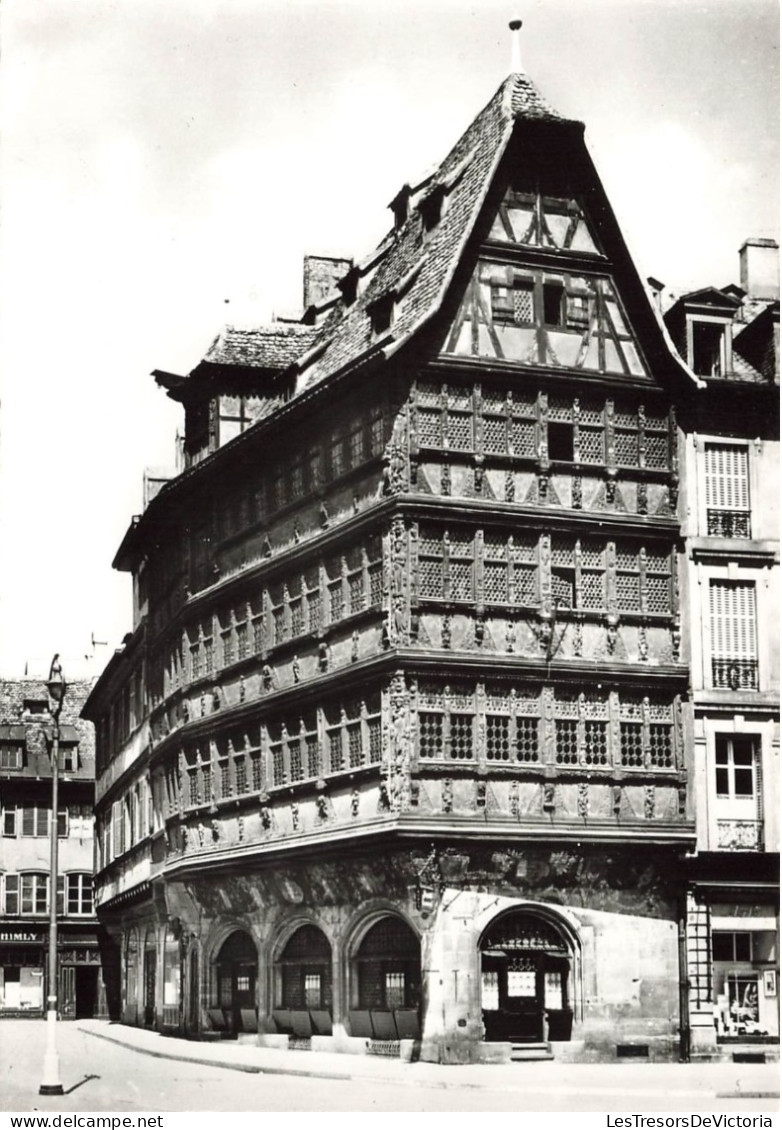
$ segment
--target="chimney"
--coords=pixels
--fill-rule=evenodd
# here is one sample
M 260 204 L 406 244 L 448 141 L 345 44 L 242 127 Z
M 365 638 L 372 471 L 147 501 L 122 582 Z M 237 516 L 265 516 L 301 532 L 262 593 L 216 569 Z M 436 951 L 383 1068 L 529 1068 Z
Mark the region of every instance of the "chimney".
M 662 296 L 665 284 L 661 281 L 652 276 L 648 276 L 647 281 L 652 295 L 653 301 L 658 311 L 662 311 Z
M 770 300 L 779 298 L 779 266 L 778 255 L 779 245 L 775 240 L 763 238 L 751 238 L 746 240 L 740 249 L 740 282 L 749 299 L 761 299 Z
M 304 257 L 303 270 L 303 298 L 305 310 L 314 305 L 319 305 L 334 293 L 337 283 L 347 272 L 352 266 L 352 260 L 341 258 L 309 255 Z
M 522 25 L 522 20 L 516 16 L 510 22 L 508 26 L 511 31 L 511 74 L 516 74 L 523 73 L 523 69 L 521 57 L 520 32 Z

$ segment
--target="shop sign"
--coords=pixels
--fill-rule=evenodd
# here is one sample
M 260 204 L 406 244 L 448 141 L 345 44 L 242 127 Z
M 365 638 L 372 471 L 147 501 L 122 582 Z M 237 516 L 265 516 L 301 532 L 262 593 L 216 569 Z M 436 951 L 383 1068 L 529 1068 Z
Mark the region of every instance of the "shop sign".
M 0 944 L 5 943 L 32 943 L 39 942 L 42 936 L 32 931 L 19 930 L 17 931 L 0 931 Z

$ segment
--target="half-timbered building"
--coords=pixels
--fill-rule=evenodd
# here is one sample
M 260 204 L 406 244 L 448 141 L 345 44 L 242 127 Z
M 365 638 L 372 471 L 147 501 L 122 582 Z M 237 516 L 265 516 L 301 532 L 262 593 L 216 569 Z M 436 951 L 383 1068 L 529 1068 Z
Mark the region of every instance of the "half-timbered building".
M 431 176 L 403 186 L 392 202 L 393 228 L 365 261 L 309 259 L 302 321 L 224 332 L 188 376 L 157 372 L 156 379 L 185 408 L 185 466 L 131 523 L 114 563 L 134 580 L 134 629 L 92 693 L 85 712 L 97 724 L 98 913 L 120 943 L 123 1020 L 177 1031 L 244 1033 L 264 1043 L 411 1054 L 448 1063 L 542 1055 L 579 1060 L 678 1057 L 687 1008 L 683 857 L 695 844 L 688 653 L 680 605 L 680 476 L 677 407 L 704 384 L 680 356 L 639 278 L 585 145 L 582 124 L 559 116 L 524 73 L 511 74 Z

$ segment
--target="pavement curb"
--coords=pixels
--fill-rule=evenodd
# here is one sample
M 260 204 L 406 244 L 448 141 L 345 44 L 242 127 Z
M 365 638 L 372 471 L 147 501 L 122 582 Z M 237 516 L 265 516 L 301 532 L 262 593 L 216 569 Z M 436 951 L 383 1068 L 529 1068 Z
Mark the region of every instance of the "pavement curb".
M 181 1055 L 174 1052 L 141 1047 L 133 1042 L 87 1028 L 79 1028 L 83 1033 L 154 1058 L 220 1068 L 252 1074 L 279 1075 L 330 1080 L 390 1084 L 399 1081 L 387 1075 L 358 1073 L 279 1067 L 263 1065 L 246 1064 L 193 1055 Z M 490 1092 L 503 1091 L 516 1091 L 516 1087 L 498 1086 L 491 1083 L 459 1082 L 448 1080 L 419 1079 L 416 1084 L 434 1089 L 484 1091 Z
M 245 1064 L 198 1056 L 182 1055 L 167 1051 L 142 1047 L 132 1042 L 120 1039 L 110 1035 L 85 1028 L 79 1028 L 85 1034 L 154 1058 L 172 1060 L 177 1062 L 194 1063 L 202 1066 L 215 1067 L 247 1073 L 285 1075 L 346 1081 L 354 1079 L 352 1074 L 291 1068 L 280 1068 L 261 1065 Z M 370 1081 L 378 1081 L 377 1077 Z M 360 1078 L 370 1078 L 361 1075 Z
M 214 1068 L 220 1068 L 250 1074 L 284 1076 L 364 1083 L 392 1084 L 400 1080 L 386 1074 L 300 1068 L 244 1063 L 198 1055 L 182 1055 L 173 1050 L 143 1047 L 133 1041 L 89 1028 L 79 1026 L 79 1030 L 87 1035 L 150 1057 Z M 499 1079 L 495 1082 L 475 1082 L 423 1078 L 415 1080 L 417 1085 L 440 1090 L 466 1090 L 478 1092 L 515 1092 L 520 1086 L 508 1086 L 507 1081 Z M 779 1093 L 769 1091 L 748 1090 L 725 1093 L 717 1091 L 708 1097 L 714 1099 L 747 1099 L 779 1100 Z M 706 1098 L 701 1091 L 694 1089 L 677 1091 L 678 1096 L 690 1098 Z M 616 1094 L 616 1088 L 599 1088 L 589 1094 Z M 568 1087 L 559 1087 L 561 1094 L 580 1094 L 579 1090 Z M 635 1094 L 632 1090 L 623 1092 L 629 1097 Z

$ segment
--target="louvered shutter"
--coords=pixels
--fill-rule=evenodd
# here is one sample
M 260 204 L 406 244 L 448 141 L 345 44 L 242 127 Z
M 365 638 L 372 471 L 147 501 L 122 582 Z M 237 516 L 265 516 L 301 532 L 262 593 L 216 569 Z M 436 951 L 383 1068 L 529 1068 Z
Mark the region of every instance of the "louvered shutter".
M 124 850 L 124 832 L 122 806 L 121 802 L 117 801 L 113 805 L 113 829 L 112 844 L 114 856 L 120 855 Z
M 715 658 L 744 659 L 755 659 L 757 655 L 757 642 L 755 596 L 755 586 L 751 583 L 732 583 L 712 582 L 710 589 L 712 653 Z
M 748 469 L 747 450 L 741 447 L 709 445 L 706 449 L 706 499 L 708 509 L 715 509 L 745 512 L 749 510 Z

